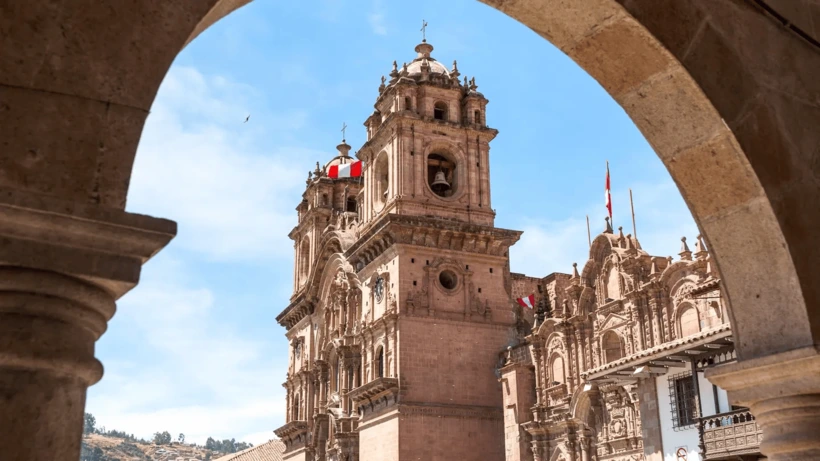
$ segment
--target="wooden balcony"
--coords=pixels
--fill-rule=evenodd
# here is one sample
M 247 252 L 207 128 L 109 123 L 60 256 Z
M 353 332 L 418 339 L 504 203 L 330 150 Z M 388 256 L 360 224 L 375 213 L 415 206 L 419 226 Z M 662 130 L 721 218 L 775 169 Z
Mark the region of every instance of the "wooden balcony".
M 762 439 L 762 432 L 754 417 L 748 409 L 743 409 L 730 412 L 722 413 L 700 419 L 698 427 L 702 454 L 704 460 L 755 460 L 761 456 L 759 447 Z

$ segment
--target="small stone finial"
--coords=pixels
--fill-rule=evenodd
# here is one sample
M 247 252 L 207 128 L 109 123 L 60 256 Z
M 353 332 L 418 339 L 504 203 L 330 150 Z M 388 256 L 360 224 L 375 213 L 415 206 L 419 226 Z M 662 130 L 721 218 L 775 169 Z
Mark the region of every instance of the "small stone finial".
M 651 260 L 650 277 L 660 275 L 658 270 L 657 263 L 657 258 L 653 257 Z
M 402 67 L 401 75 L 406 75 L 409 73 L 407 63 L 405 62 Z
M 631 234 L 627 234 L 625 237 L 626 245 L 626 249 L 630 250 L 634 249 L 634 247 Z
M 475 81 L 475 77 L 472 77 L 470 81 L 470 90 L 472 91 L 476 91 L 477 89 L 477 85 Z
M 398 78 L 399 74 L 397 63 L 394 59 L 392 69 L 390 73 L 391 81 L 394 81 Z
M 466 75 L 465 74 L 463 81 L 463 85 L 466 89 L 468 86 L 468 79 Z
M 317 179 L 318 178 L 320 177 L 322 173 L 319 162 L 317 160 L 316 165 L 316 167 L 314 171 L 314 175 Z
M 579 274 L 577 268 L 577 263 L 574 262 L 572 265 L 573 265 L 573 269 L 572 278 L 578 278 L 579 276 Z
M 379 93 L 381 93 L 385 90 L 386 86 L 386 80 L 385 76 L 381 76 L 381 81 L 380 85 L 378 89 Z
M 604 218 L 606 222 L 604 233 L 607 233 L 612 234 L 613 232 L 613 230 L 610 222 L 610 218 L 608 216 Z
M 622 226 L 619 226 L 619 233 L 618 235 L 619 239 L 624 239 L 623 228 Z
M 692 253 L 689 248 L 686 242 L 686 238 L 685 236 L 681 238 L 682 245 L 681 243 L 681 251 L 679 254 L 681 258 L 681 260 L 691 260 Z
M 672 256 L 668 256 L 667 259 L 668 265 L 671 265 L 673 262 L 673 258 Z
M 308 176 L 306 182 L 306 184 L 310 184 L 312 180 L 312 175 L 314 174 L 310 171 L 308 171 Z
M 703 242 L 702 235 L 699 234 L 695 243 L 695 251 L 694 255 L 697 260 L 704 260 L 708 257 L 708 253 Z

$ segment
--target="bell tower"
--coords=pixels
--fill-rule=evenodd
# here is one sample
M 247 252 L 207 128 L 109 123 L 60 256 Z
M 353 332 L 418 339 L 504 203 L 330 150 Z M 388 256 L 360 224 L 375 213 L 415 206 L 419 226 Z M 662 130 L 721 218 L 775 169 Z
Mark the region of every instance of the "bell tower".
M 521 232 L 494 227 L 489 178 L 489 144 L 498 133 L 486 125 L 487 99 L 478 91 L 474 79 L 461 78 L 455 61 L 449 70 L 430 55 L 434 47 L 425 41 L 415 47 L 416 58 L 400 67 L 394 62 L 389 81 L 383 76 L 373 114 L 366 120 L 367 140 L 355 155 L 363 162 L 362 178 L 342 178 L 327 171 L 356 162 L 347 154 L 351 147 L 342 143 L 339 155 L 309 176 L 304 199 L 298 208 L 299 223 L 292 232 L 298 263 L 291 302 L 277 317 L 291 344 L 286 423 L 275 431 L 286 445 L 284 461 L 340 461 L 425 460 L 502 461 L 504 457 L 504 419 L 498 352 L 515 343 L 523 312 L 512 299 L 508 249 L 520 238 Z
M 491 207 L 489 175 L 489 144 L 498 131 L 486 126 L 486 109 L 488 101 L 477 89 L 475 78 L 459 80 L 460 75 L 455 60 L 450 70 L 431 56 L 434 47 L 425 41 L 415 47 L 417 57 L 399 67 L 394 61 L 389 82 L 383 76 L 373 114 L 366 120 L 367 140 L 357 154 L 366 164 L 363 221 L 366 225 L 385 213 L 434 217 L 492 226 L 495 214 Z

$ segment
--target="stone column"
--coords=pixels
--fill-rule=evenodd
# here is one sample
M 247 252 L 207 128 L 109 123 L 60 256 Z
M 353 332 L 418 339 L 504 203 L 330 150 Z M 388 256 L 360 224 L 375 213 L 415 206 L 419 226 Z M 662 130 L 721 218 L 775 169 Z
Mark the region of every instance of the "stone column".
M 0 192 L 0 434 L 0 459 L 39 461 L 75 461 L 79 459 L 87 387 L 101 380 L 103 366 L 94 356 L 95 341 L 102 335 L 115 311 L 115 301 L 137 284 L 142 264 L 170 241 L 176 231 L 176 223 L 98 206 L 89 206 L 5 190 Z
M 646 461 L 663 461 L 663 446 L 661 429 L 660 412 L 658 404 L 656 381 L 655 377 L 644 378 L 639 380 L 637 388 L 637 392 L 639 397 L 639 410 L 641 429 L 641 436 L 643 440 L 644 457 Z
M 719 366 L 706 371 L 705 375 L 709 381 L 727 390 L 730 402 L 749 407 L 763 432 L 763 439 L 760 446 L 762 452 L 771 461 L 806 461 L 820 459 L 820 352 L 814 346 Z

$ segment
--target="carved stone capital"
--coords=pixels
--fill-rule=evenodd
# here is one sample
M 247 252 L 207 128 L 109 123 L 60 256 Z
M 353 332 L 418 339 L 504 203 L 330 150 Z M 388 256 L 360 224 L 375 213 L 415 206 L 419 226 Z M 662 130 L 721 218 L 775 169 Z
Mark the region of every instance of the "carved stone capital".
M 706 371 L 706 377 L 715 384 L 727 390 L 730 402 L 749 407 L 763 431 L 763 439 L 760 445 L 761 452 L 771 461 L 799 461 L 820 459 L 820 377 L 820 353 L 816 347 L 809 347 L 763 357 L 722 365 Z

